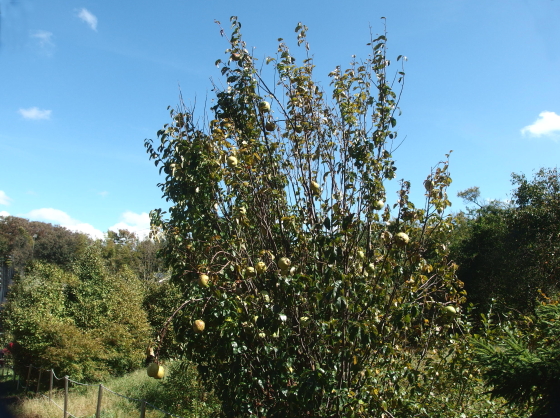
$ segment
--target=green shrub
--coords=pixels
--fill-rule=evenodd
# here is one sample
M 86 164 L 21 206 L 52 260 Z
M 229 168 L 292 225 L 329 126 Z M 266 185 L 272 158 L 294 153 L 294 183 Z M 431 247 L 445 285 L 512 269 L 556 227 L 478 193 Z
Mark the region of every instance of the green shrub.
M 160 282 L 149 281 L 145 283 L 145 296 L 143 304 L 143 308 L 147 314 L 148 320 L 152 328 L 151 345 L 157 357 L 166 358 L 172 357 L 178 353 L 177 344 L 177 337 L 174 326 L 174 322 L 168 320 L 184 301 L 183 295 L 178 286 L 168 281 Z M 174 318 L 180 320 L 184 318 L 185 312 L 179 309 Z
M 520 321 L 504 325 L 498 338 L 492 340 L 484 339 L 475 339 L 476 353 L 475 361 L 483 368 L 483 377 L 493 397 L 502 397 L 512 404 L 521 408 L 529 408 L 532 412 L 531 418 L 538 418 L 547 417 L 552 407 L 559 407 L 560 381 L 560 306 L 557 301 L 537 305 L 534 316 L 525 317 L 525 321 Z
M 94 247 L 89 247 L 74 266 L 72 272 L 65 271 L 58 267 L 38 262 L 32 265 L 23 276 L 17 278 L 9 293 L 9 299 L 2 314 L 5 330 L 10 333 L 16 343 L 13 351 L 16 367 L 22 368 L 31 363 L 37 367 L 54 368 L 56 373 L 68 374 L 75 380 L 98 380 L 109 374 L 122 374 L 140 365 L 149 334 L 149 326 L 142 305 L 143 296 L 141 283 L 126 270 L 114 275 L 107 275 L 98 252 Z

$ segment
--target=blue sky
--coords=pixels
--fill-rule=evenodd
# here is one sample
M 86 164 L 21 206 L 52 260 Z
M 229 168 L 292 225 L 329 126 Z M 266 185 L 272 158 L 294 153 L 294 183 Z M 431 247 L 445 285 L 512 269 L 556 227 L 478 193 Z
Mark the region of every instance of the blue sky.
M 414 202 L 422 201 L 422 181 L 450 149 L 453 211 L 464 207 L 456 192 L 478 185 L 484 199 L 509 199 L 511 172 L 531 174 L 535 169 L 558 166 L 560 145 L 560 0 L 432 0 L 264 1 L 157 1 L 0 0 L 0 216 L 12 215 L 58 224 L 100 237 L 106 230 L 125 227 L 144 235 L 148 230 L 148 211 L 166 205 L 156 184 L 162 180 L 143 148 L 144 138 L 156 138 L 156 131 L 169 121 L 167 106 L 178 104 L 179 85 L 186 103 L 200 106 L 211 92 L 210 77 L 220 79 L 214 60 L 222 57 L 227 44 L 213 20 L 218 19 L 227 31 L 230 15 L 239 16 L 245 40 L 259 59 L 275 53 L 279 36 L 296 49 L 294 29 L 299 20 L 309 27 L 308 37 L 323 86 L 328 89 L 327 74 L 338 65 L 346 66 L 352 55 L 366 56 L 370 27 L 374 34 L 383 31 L 381 16 L 386 17 L 390 56 L 407 55 L 405 87 L 398 124 L 400 138 L 407 138 L 396 154 L 397 177 L 412 181 Z

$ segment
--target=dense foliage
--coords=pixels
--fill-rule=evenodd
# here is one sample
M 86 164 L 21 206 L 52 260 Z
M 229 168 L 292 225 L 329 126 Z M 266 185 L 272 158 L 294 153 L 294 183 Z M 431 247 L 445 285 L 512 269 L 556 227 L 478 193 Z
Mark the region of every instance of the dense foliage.
M 109 230 L 107 233 L 107 238 L 101 243 L 101 253 L 110 272 L 117 272 L 126 266 L 131 269 L 135 274 L 139 278 L 147 281 L 152 280 L 160 280 L 166 277 L 162 262 L 157 257 L 157 252 L 160 246 L 158 243 L 150 239 L 145 239 L 141 240 L 136 234 L 126 230 L 120 230 L 117 232 Z
M 554 408 L 557 415 L 560 411 L 560 364 L 558 360 L 560 356 L 560 306 L 557 301 L 550 300 L 542 302 L 536 308 L 535 317 L 527 317 L 516 325 L 515 323 L 502 324 L 500 336 L 494 342 L 481 338 L 475 338 L 477 355 L 475 359 L 484 369 L 484 377 L 491 388 L 491 392 L 494 397 L 502 397 L 512 404 L 524 408 L 530 408 L 532 412 L 531 418 L 543 418 L 550 417 L 549 412 Z
M 195 113 L 183 106 L 171 112 L 172 122 L 159 132 L 159 147 L 146 140 L 147 151 L 167 176 L 160 189 L 172 204 L 167 218 L 161 210 L 152 212 L 153 233 L 166 239 L 161 254 L 173 271 L 172 279 L 185 296 L 184 310 L 189 314 L 175 322 L 184 356 L 198 364 L 203 378 L 219 395 L 225 416 L 435 416 L 426 406 L 434 392 L 445 389 L 434 383 L 438 369 L 449 363 L 449 337 L 460 329 L 459 306 L 464 297 L 455 273 L 457 267 L 448 256 L 452 219 L 443 213 L 448 204 L 446 190 L 451 181 L 446 161 L 437 166 L 424 183 L 427 201 L 418 209 L 408 198 L 411 183 L 403 180 L 394 205 L 386 204 L 385 182 L 395 178 L 396 169 L 392 154 L 400 93 L 393 92 L 405 73 L 389 74 L 384 34 L 371 41 L 371 55 L 363 61 L 354 60 L 346 71 L 338 67 L 330 73 L 332 90 L 330 99 L 313 77 L 314 66 L 306 40 L 306 26 L 296 27 L 298 44 L 306 48 L 302 66 L 296 65 L 296 57 L 282 41 L 276 57 L 265 59 L 273 68 L 277 85 L 268 85 L 241 37 L 239 23 L 232 17 L 232 33 L 225 63 L 218 59 L 226 88 L 214 87 L 213 120 L 199 127 Z M 436 409 L 443 412 L 462 403 L 459 398 Z
M 37 260 L 58 265 L 62 267 L 68 267 L 83 251 L 91 241 L 85 234 L 73 232 L 63 227 L 12 216 L 0 217 L 0 260 L 13 263 L 17 270 L 21 272 L 30 261 Z
M 108 274 L 97 248 L 89 246 L 73 265 L 71 270 L 65 270 L 57 266 L 40 262 L 33 263 L 23 275 L 17 276 L 9 294 L 9 301 L 3 306 L 2 319 L 3 327 L 15 342 L 12 352 L 17 368 L 25 367 L 31 363 L 37 367 L 54 368 L 56 373 L 70 374 L 74 379 L 98 380 L 109 374 L 122 374 L 139 366 L 143 357 L 149 334 L 149 326 L 142 306 L 143 292 L 141 282 L 126 268 L 117 274 Z
M 32 363 L 81 380 L 98 380 L 110 374 L 122 374 L 143 364 L 146 350 L 169 369 L 162 385 L 165 396 L 155 395 L 171 411 L 205 416 L 412 417 L 472 417 L 545 418 L 552 407 L 560 408 L 559 349 L 560 306 L 556 301 L 560 268 L 560 175 L 556 169 L 542 169 L 530 180 L 514 173 L 512 202 L 481 203 L 477 186 L 458 194 L 478 207 L 453 216 L 447 215 L 448 159 L 436 165 L 422 184 L 426 199 L 419 208 L 408 199 L 413 184 L 401 179 L 395 200 L 386 192 L 387 183 L 397 177 L 393 155 L 403 69 L 389 75 L 385 34 L 371 40 L 371 55 L 362 61 L 353 58 L 349 68 L 332 70 L 329 94 L 316 80 L 304 24 L 296 28 L 298 46 L 304 47 L 302 64 L 281 39 L 277 54 L 261 67 L 247 49 L 235 17 L 226 60 L 216 62 L 224 79 L 223 86 L 214 85 L 215 98 L 209 118 L 181 105 L 171 111 L 171 123 L 158 132 L 159 144 L 146 140 L 147 152 L 166 177 L 160 188 L 172 208 L 152 211 L 152 239 L 141 240 L 130 231 L 108 231 L 106 239 L 95 242 L 68 229 L 14 217 L 0 217 L 0 260 L 16 265 L 16 279 L 1 314 L 4 336 L 12 341 L 17 370 Z
M 469 296 L 469 301 L 478 305 L 484 313 L 496 299 L 499 310 L 513 309 L 530 314 L 541 291 L 551 295 L 560 289 L 560 205 L 560 173 L 555 169 L 540 169 L 531 181 L 523 175 L 513 174 L 512 181 L 515 187 L 511 204 L 491 202 L 471 211 L 470 218 L 464 225 L 459 242 L 454 249 L 454 256 L 461 267 L 458 272 L 459 277 L 464 283 Z M 477 193 L 470 193 L 467 199 L 476 203 Z

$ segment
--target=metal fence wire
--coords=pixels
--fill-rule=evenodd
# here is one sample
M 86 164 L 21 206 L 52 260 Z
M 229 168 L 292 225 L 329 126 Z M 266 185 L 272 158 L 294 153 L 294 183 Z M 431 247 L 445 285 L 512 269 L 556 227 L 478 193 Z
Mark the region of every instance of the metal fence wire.
M 145 418 L 146 410 L 148 406 L 152 409 L 160 412 L 166 415 L 176 418 L 184 418 L 184 417 L 165 411 L 142 399 L 136 399 L 114 391 L 100 384 L 91 384 L 79 382 L 72 379 L 68 376 L 61 377 L 57 377 L 53 369 L 47 370 L 30 365 L 23 369 L 27 369 L 27 373 L 24 387 L 21 381 L 21 375 L 16 376 L 14 367 L 6 367 L 13 372 L 13 376 L 14 382 L 17 378 L 17 390 L 22 389 L 26 394 L 32 388 L 31 384 L 34 383 L 35 376 L 32 380 L 32 370 L 36 370 L 36 382 L 35 393 L 47 399 L 63 412 L 63 418 L 74 417 L 72 418 L 80 418 L 69 412 L 68 407 L 69 383 L 84 387 L 91 386 L 98 386 L 97 405 L 95 417 L 100 418 L 103 411 L 102 404 L 103 394 L 105 391 L 133 402 L 139 403 L 140 409 L 140 418 Z M 52 394 L 55 379 L 57 381 L 64 381 L 64 405 L 62 406 L 54 402 Z M 44 373 L 49 375 L 49 381 L 48 396 L 40 392 L 41 377 Z M 2 373 L 4 376 L 5 365 L 2 368 Z

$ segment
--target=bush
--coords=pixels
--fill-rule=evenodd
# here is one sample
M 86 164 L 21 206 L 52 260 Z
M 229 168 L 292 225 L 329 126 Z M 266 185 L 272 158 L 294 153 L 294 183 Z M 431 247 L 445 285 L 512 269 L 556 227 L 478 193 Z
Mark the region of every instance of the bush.
M 94 247 L 89 247 L 75 264 L 72 273 L 55 266 L 39 262 L 33 264 L 23 276 L 17 277 L 9 293 L 9 299 L 2 314 L 3 325 L 16 343 L 13 351 L 16 367 L 22 368 L 31 363 L 37 367 L 54 368 L 56 373 L 69 374 L 73 379 L 95 381 L 111 374 L 121 374 L 140 366 L 149 334 L 149 327 L 142 305 L 141 283 L 127 271 L 111 276 L 106 273 L 98 252 Z
M 560 200 L 560 173 L 555 169 L 540 169 L 530 181 L 523 175 L 512 174 L 512 183 L 517 186 L 513 191 L 513 201 L 508 205 L 493 202 L 471 212 L 471 216 L 461 228 L 461 238 L 454 246 L 453 256 L 460 265 L 458 276 L 464 282 L 470 302 L 476 303 L 483 312 L 487 311 L 495 298 L 501 313 L 513 309 L 528 314 L 532 314 L 537 299 L 541 291 L 550 294 L 560 291 Z M 467 200 L 476 201 L 478 190 L 473 188 Z M 467 191 L 460 194 L 465 195 Z
M 483 375 L 493 397 L 502 397 L 515 406 L 532 410 L 531 418 L 541 418 L 550 417 L 551 410 L 555 408 L 556 415 L 560 410 L 560 364 L 558 360 L 560 356 L 560 306 L 556 300 L 551 300 L 538 304 L 534 317 L 527 317 L 517 323 L 510 323 L 503 326 L 501 335 L 495 340 L 475 339 L 476 355 L 475 359 L 478 364 L 483 367 Z

